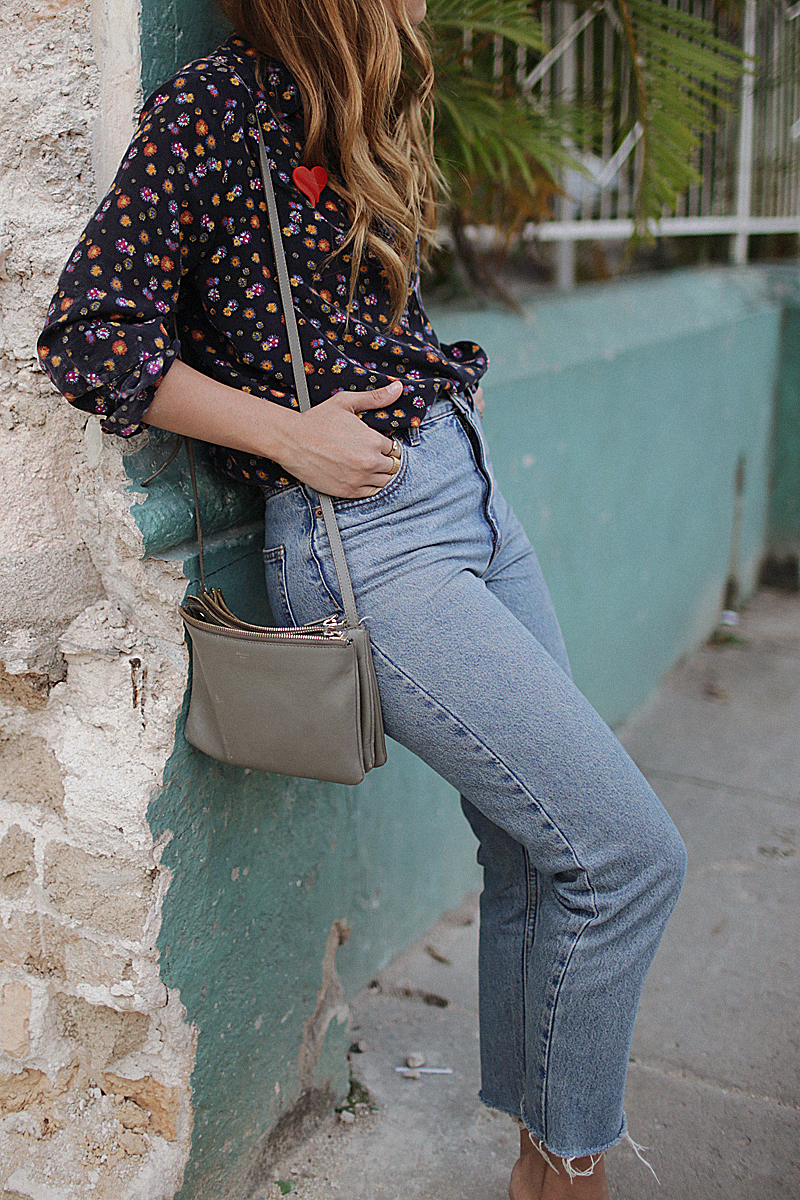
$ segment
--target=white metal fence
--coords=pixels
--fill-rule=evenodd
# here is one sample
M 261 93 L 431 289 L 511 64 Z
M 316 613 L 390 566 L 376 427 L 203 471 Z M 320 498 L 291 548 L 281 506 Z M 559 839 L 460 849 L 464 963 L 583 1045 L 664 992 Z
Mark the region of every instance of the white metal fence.
M 739 94 L 728 97 L 729 107 L 720 106 L 716 131 L 705 135 L 694 156 L 699 181 L 688 188 L 675 208 L 651 226 L 658 235 L 730 234 L 732 261 L 746 262 L 749 234 L 800 232 L 800 4 L 777 0 L 746 0 L 742 25 L 737 31 L 716 15 L 720 36 L 739 45 L 753 65 L 744 74 Z M 613 110 L 609 105 L 604 119 L 601 149 L 597 143 L 576 147 L 590 175 L 568 171 L 562 182 L 569 197 L 558 201 L 554 220 L 526 227 L 525 236 L 558 243 L 558 283 L 563 289 L 573 286 L 575 241 L 587 239 L 610 240 L 629 238 L 634 226 L 632 209 L 641 126 L 630 129 L 629 97 L 624 90 Z M 529 54 L 520 47 L 517 58 L 517 82 L 533 101 L 544 106 L 596 91 L 601 77 L 604 94 L 609 96 L 622 41 L 611 6 L 601 0 L 579 17 L 571 0 L 553 0 L 542 7 L 546 35 L 552 49 L 529 69 Z M 713 15 L 711 0 L 667 0 L 668 6 L 711 20 Z M 496 75 L 503 72 L 503 45 L 499 38 L 495 45 Z

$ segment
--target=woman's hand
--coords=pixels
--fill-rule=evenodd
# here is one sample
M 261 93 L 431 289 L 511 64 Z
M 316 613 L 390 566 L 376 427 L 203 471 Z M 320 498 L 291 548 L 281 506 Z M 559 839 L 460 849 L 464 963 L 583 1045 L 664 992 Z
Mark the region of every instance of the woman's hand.
M 390 456 L 392 441 L 361 422 L 357 414 L 365 411 L 387 407 L 396 402 L 402 393 L 402 383 L 395 381 L 382 388 L 364 392 L 339 392 L 300 416 L 289 442 L 278 461 L 293 475 L 316 490 L 341 498 L 361 498 L 372 495 L 392 477 L 394 460 Z M 475 406 L 481 415 L 485 407 L 481 385 L 472 392 Z
M 396 381 L 383 388 L 365 392 L 340 392 L 305 413 L 267 401 L 262 397 L 227 387 L 176 359 L 159 386 L 144 422 L 176 433 L 271 459 L 316 490 L 344 498 L 365 498 L 387 483 L 396 469 L 396 459 L 391 457 L 392 441 L 363 423 L 357 413 L 391 406 L 402 393 L 402 382 Z
M 403 393 L 401 380 L 381 388 L 362 392 L 341 391 L 303 413 L 223 385 L 177 360 L 173 363 L 157 391 L 145 418 L 145 422 L 180 434 L 272 459 L 301 481 L 321 492 L 348 499 L 372 496 L 392 478 L 398 460 L 391 457 L 392 441 L 360 420 L 361 412 L 391 407 Z M 483 411 L 482 388 L 474 389 L 474 406 Z
M 396 381 L 384 387 L 366 392 L 341 391 L 297 417 L 284 432 L 279 462 L 291 474 L 318 491 L 342 498 L 361 498 L 372 495 L 390 480 L 397 461 L 391 457 L 392 441 L 362 422 L 357 414 L 369 410 L 376 410 L 393 405 L 402 393 L 402 382 Z

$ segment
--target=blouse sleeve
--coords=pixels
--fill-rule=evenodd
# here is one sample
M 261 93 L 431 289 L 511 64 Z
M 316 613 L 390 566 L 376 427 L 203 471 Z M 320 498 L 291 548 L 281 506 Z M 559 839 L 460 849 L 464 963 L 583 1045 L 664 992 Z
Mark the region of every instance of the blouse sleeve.
M 41 364 L 59 390 L 76 407 L 102 416 L 102 429 L 125 437 L 136 433 L 158 386 L 181 348 L 172 317 L 178 299 L 181 279 L 197 265 L 214 230 L 226 170 L 221 155 L 224 118 L 217 88 L 187 74 L 172 81 L 150 101 L 112 186 L 88 224 L 62 274 L 37 346 Z

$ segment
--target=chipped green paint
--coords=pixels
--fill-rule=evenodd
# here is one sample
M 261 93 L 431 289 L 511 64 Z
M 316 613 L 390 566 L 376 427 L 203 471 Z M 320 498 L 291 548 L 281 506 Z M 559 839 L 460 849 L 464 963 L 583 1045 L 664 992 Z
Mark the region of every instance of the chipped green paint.
M 314 1012 L 326 940 L 333 922 L 342 917 L 354 928 L 350 940 L 337 952 L 336 968 L 350 996 L 401 947 L 423 932 L 438 912 L 457 901 L 467 886 L 475 886 L 474 846 L 454 793 L 408 752 L 391 744 L 388 763 L 355 788 L 280 778 L 223 766 L 189 748 L 179 735 L 161 790 L 151 805 L 150 820 L 155 837 L 168 829 L 174 834 L 162 860 L 175 876 L 163 905 L 160 943 L 163 982 L 176 989 L 199 1036 L 193 1080 L 194 1140 L 180 1200 L 205 1200 L 245 1196 L 267 1134 L 300 1096 L 299 1061 L 305 1024 Z M 346 1095 L 348 1028 L 333 1017 L 313 1083 L 332 1098 Z M 215 578 L 229 590 L 222 570 Z
M 185 450 L 181 448 L 173 461 L 166 465 L 175 446 L 174 435 L 150 428 L 145 446 L 126 456 L 126 467 L 136 498 L 135 518 L 143 537 L 145 555 L 154 555 L 195 539 L 196 533 L 193 495 Z M 263 522 L 263 502 L 259 492 L 250 486 L 228 479 L 215 470 L 202 443 L 197 443 L 195 450 L 197 480 L 204 537 L 212 538 L 233 528 Z M 145 487 L 141 482 L 157 471 L 158 475 Z

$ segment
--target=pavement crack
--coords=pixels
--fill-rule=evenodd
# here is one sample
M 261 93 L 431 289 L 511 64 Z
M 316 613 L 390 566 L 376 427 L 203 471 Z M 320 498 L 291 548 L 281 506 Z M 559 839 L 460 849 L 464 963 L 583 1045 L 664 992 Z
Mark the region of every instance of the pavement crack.
M 707 1078 L 685 1068 L 669 1067 L 663 1064 L 648 1062 L 634 1056 L 630 1061 L 630 1067 L 663 1077 L 697 1084 L 711 1091 L 768 1104 L 789 1111 L 800 1111 L 800 1102 L 793 1102 L 766 1095 L 728 1083 Z
M 644 764 L 637 763 L 638 767 L 647 778 L 662 779 L 669 782 L 688 783 L 698 786 L 717 789 L 738 795 L 742 795 L 790 805 L 794 807 L 800 805 L 800 796 L 796 797 L 773 793 L 764 790 L 745 787 L 720 780 L 715 780 L 657 768 L 651 768 Z

